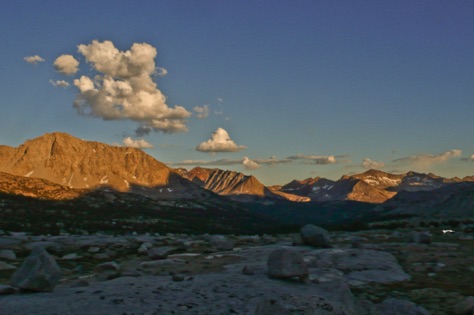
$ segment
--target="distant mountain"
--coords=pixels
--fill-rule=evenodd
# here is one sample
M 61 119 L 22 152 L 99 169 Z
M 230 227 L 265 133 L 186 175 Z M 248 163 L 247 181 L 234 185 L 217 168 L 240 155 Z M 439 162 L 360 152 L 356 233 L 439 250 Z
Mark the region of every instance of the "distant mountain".
M 354 178 L 359 179 L 372 186 L 378 189 L 390 189 L 394 187 L 398 187 L 404 178 L 404 174 L 397 175 L 388 173 L 378 170 L 371 169 L 363 173 L 347 176 L 343 176 L 344 179 L 350 177 Z
M 360 179 L 374 187 L 391 191 L 427 191 L 439 188 L 451 183 L 462 182 L 462 180 L 458 178 L 450 179 L 441 177 L 431 173 L 427 174 L 414 172 L 411 171 L 403 174 L 392 174 L 377 170 L 369 170 L 361 174 L 351 175 L 351 177 Z
M 0 146 L 0 171 L 19 176 L 43 179 L 69 188 L 80 189 L 110 189 L 122 192 L 131 192 L 158 198 L 193 198 L 197 196 L 205 196 L 210 193 L 180 177 L 176 172 L 139 149 L 111 146 L 102 143 L 82 140 L 64 133 L 51 133 L 28 141 L 16 148 L 5 146 Z
M 411 215 L 419 217 L 432 218 L 458 218 L 474 216 L 474 182 L 463 181 L 465 182 L 447 184 L 437 189 L 420 191 L 400 191 L 397 195 L 378 206 L 378 211 L 387 215 Z
M 286 192 L 290 192 L 297 195 L 309 197 L 313 201 L 325 201 L 348 200 L 372 203 L 380 203 L 392 197 L 395 193 L 386 191 L 373 186 L 359 178 L 348 176 L 343 176 L 340 180 L 336 181 L 318 177 L 314 178 L 309 178 L 302 181 L 293 180 L 293 181 L 281 187 L 281 191 Z
M 316 177 L 314 178 L 308 178 L 304 180 L 298 181 L 300 180 L 295 180 L 281 187 L 280 190 L 287 193 L 291 193 L 296 195 L 309 197 L 313 193 L 320 191 L 326 191 L 333 186 L 335 182 L 324 178 Z
M 396 195 L 397 193 L 405 191 L 415 192 L 420 191 L 431 191 L 452 184 L 462 182 L 474 181 L 473 175 L 462 179 L 456 178 L 448 179 L 432 174 L 426 174 L 413 172 L 409 172 L 402 174 L 392 174 L 377 170 L 369 170 L 363 173 L 351 175 L 344 175 L 339 180 L 334 181 L 318 177 L 314 178 L 309 178 L 301 181 L 295 180 L 278 188 L 283 192 L 295 194 L 301 196 L 308 197 L 313 201 L 324 201 L 349 200 L 372 203 L 382 203 Z
M 239 172 L 216 169 L 210 169 L 197 167 L 187 172 L 183 172 L 181 175 L 199 185 L 220 195 L 253 195 L 262 197 L 270 194 L 270 192 L 258 179 L 253 176 L 248 176 Z
M 474 182 L 474 176 L 467 176 L 463 178 L 462 181 L 465 182 Z
M 185 178 L 200 186 L 217 194 L 230 197 L 235 200 L 249 202 L 247 201 L 252 201 L 256 198 L 282 198 L 288 200 L 301 202 L 302 201 L 309 201 L 308 198 L 297 196 L 283 192 L 275 192 L 263 185 L 256 177 L 245 175 L 239 172 L 217 169 L 212 169 L 196 167 L 188 171 L 184 169 L 179 169 L 179 174 Z
M 440 188 L 452 183 L 461 182 L 462 180 L 458 179 L 454 179 L 444 178 L 431 173 L 427 174 L 414 172 L 409 172 L 405 174 L 401 182 L 398 186 L 396 190 L 399 191 L 427 191 Z
M 313 200 L 325 201 L 336 200 L 348 200 L 371 203 L 380 203 L 394 196 L 396 193 L 377 188 L 361 180 L 354 177 L 344 177 L 335 182 L 332 188 L 325 189 L 321 189 L 311 193 L 309 197 Z

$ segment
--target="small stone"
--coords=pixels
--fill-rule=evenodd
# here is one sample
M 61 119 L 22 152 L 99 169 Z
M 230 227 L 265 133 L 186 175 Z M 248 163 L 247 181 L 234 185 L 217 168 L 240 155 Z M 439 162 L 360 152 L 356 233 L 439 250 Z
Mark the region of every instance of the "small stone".
M 109 262 L 107 262 L 100 264 L 95 267 L 95 271 L 97 272 L 108 271 L 119 271 L 120 269 L 120 265 L 117 263 L 113 261 Z
M 290 311 L 286 310 L 277 300 L 273 299 L 262 299 L 257 306 L 254 314 L 257 315 L 287 315 L 291 314 Z
M 70 254 L 65 255 L 60 259 L 65 260 L 76 260 L 82 258 L 82 256 L 80 256 L 76 253 L 72 253 Z
M 154 268 L 158 268 L 167 265 L 183 265 L 185 264 L 185 260 L 177 259 L 162 259 L 164 260 L 160 260 L 146 261 L 142 262 L 138 265 L 142 268 L 146 268 L 146 269 L 150 268 L 150 269 Z
M 432 315 L 424 307 L 419 306 L 412 302 L 405 300 L 395 299 L 391 298 L 385 300 L 381 303 L 376 306 L 377 310 L 379 314 L 402 315 Z
M 89 286 L 89 282 L 83 279 L 81 279 L 71 284 L 70 287 L 75 288 L 80 287 L 84 287 Z
M 431 244 L 432 240 L 432 235 L 428 232 L 424 232 L 412 231 L 408 236 L 408 241 L 413 243 L 426 244 Z
M 474 296 L 469 296 L 462 301 L 456 304 L 453 309 L 453 314 L 456 315 L 470 315 L 474 313 Z
M 172 277 L 172 281 L 179 282 L 183 281 L 185 280 L 184 276 L 180 275 L 173 275 Z
M 235 242 L 222 235 L 212 235 L 209 240 L 211 247 L 221 251 L 230 251 L 234 250 Z
M 163 247 L 158 247 L 150 249 L 147 252 L 147 253 L 151 260 L 165 259 L 171 254 L 176 252 L 178 248 L 174 247 L 165 246 Z
M 267 260 L 267 264 L 268 276 L 271 278 L 283 278 L 281 279 L 299 277 L 301 281 L 308 278 L 309 273 L 308 268 L 305 262 L 301 253 L 297 251 L 286 249 L 280 249 L 272 252 L 269 256 Z
M 0 283 L 0 295 L 5 295 L 14 294 L 16 293 L 16 289 L 14 287 L 6 285 L 1 285 Z
M 107 250 L 106 253 L 110 258 L 113 258 L 118 256 L 117 252 L 113 250 Z
M 137 277 L 141 276 L 141 273 L 138 271 L 134 269 L 129 269 L 121 273 L 121 276 L 126 277 Z
M 99 247 L 90 247 L 88 250 L 89 253 L 99 253 L 101 250 L 101 248 Z
M 242 270 L 242 274 L 247 275 L 254 275 L 254 273 L 252 269 L 248 266 L 246 266 L 248 265 L 244 266 Z
M 13 265 L 6 263 L 2 261 L 0 261 L 0 271 L 8 271 L 17 269 L 17 267 Z
M 0 259 L 9 260 L 16 260 L 16 254 L 12 250 L 4 249 L 5 250 L 0 250 Z
M 93 256 L 92 258 L 96 260 L 108 260 L 112 258 L 106 253 L 98 253 L 94 255 Z
M 140 246 L 137 250 L 138 253 L 141 254 L 147 254 L 147 252 L 148 252 L 150 248 L 152 248 L 153 245 L 150 243 L 145 242 L 140 245 Z
M 304 242 L 302 238 L 300 233 L 295 233 L 293 234 L 292 235 L 292 244 L 293 246 L 297 246 L 304 245 Z
M 111 270 L 105 270 L 101 272 L 96 276 L 99 281 L 106 281 L 114 279 L 120 277 L 121 275 L 119 272 Z
M 300 231 L 301 237 L 304 243 L 304 244 L 315 247 L 326 248 L 331 248 L 328 232 L 322 228 L 312 224 L 309 224 L 302 227 Z

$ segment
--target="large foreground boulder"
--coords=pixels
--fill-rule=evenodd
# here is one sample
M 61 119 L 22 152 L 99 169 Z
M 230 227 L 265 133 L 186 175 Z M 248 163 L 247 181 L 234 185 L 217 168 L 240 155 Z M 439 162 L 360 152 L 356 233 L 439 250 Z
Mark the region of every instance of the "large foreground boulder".
M 306 264 L 301 253 L 293 250 L 285 249 L 279 249 L 272 252 L 269 256 L 267 262 L 267 270 L 269 278 L 278 278 L 282 279 L 289 278 L 299 278 L 303 280 L 307 279 L 309 274 L 307 265 Z
M 20 289 L 37 292 L 51 292 L 61 279 L 61 271 L 55 260 L 50 256 L 46 250 L 41 247 L 35 247 L 29 255 L 11 277 L 11 285 Z
M 300 231 L 300 234 L 304 244 L 315 247 L 324 248 L 331 248 L 329 236 L 328 232 L 324 229 L 313 224 L 309 224 L 302 227 Z

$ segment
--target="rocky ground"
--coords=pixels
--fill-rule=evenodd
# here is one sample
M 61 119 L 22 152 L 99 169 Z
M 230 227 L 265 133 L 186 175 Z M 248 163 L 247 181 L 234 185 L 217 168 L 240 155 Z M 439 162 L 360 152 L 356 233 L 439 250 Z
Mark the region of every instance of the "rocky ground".
M 444 233 L 440 230 L 432 230 L 428 233 L 417 233 L 407 230 L 372 230 L 357 232 L 335 232 L 316 237 L 304 234 L 271 236 L 169 235 L 138 235 L 116 236 L 99 235 L 79 236 L 68 235 L 54 236 L 30 236 L 20 233 L 0 236 L 0 314 L 255 314 L 259 315 L 274 314 L 381 314 L 436 314 L 474 314 L 474 241 L 471 233 Z M 57 264 L 60 281 L 48 291 L 49 282 L 44 279 L 27 288 L 21 274 L 33 249 L 39 246 L 47 250 L 46 256 L 36 253 L 38 260 L 29 267 L 48 263 Z M 46 273 L 55 274 L 54 266 L 49 266 Z M 30 275 L 34 272 L 30 269 L 26 273 Z

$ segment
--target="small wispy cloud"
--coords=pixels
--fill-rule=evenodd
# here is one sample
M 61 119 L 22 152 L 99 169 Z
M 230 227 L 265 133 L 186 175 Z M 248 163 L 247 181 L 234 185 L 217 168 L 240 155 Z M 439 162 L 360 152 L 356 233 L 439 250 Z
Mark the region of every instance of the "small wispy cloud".
M 287 158 L 279 159 L 275 156 L 271 156 L 270 158 L 257 159 L 253 159 L 253 161 L 254 161 L 260 165 L 268 165 L 273 166 L 271 165 L 288 164 L 293 162 L 293 160 L 289 158 Z
M 44 59 L 38 55 L 35 55 L 31 56 L 27 56 L 22 59 L 28 63 L 32 64 L 36 64 L 40 62 L 44 62 L 46 60 Z
M 177 166 L 225 166 L 238 165 L 242 164 L 242 159 L 220 159 L 218 160 L 185 160 L 178 162 L 167 163 L 170 165 Z
M 374 161 L 368 158 L 367 158 L 363 160 L 362 165 L 365 169 L 379 169 L 384 167 L 386 165 L 382 162 Z
M 196 117 L 200 119 L 203 119 L 208 117 L 209 113 L 209 107 L 208 105 L 204 105 L 202 106 L 195 106 L 193 109 L 196 114 Z
M 156 67 L 155 72 L 156 75 L 162 77 L 167 75 L 168 74 L 168 70 L 162 67 Z
M 176 166 L 225 166 L 240 165 L 249 170 L 253 170 L 259 168 L 263 166 L 271 166 L 287 164 L 295 163 L 296 159 L 286 158 L 280 159 L 274 156 L 267 158 L 250 158 L 245 156 L 239 159 L 229 159 L 207 160 L 184 160 L 180 162 L 173 162 L 168 164 Z
M 293 160 L 299 160 L 306 164 L 314 164 L 325 165 L 338 163 L 338 161 L 334 155 L 325 156 L 315 155 L 307 155 L 300 154 L 292 156 L 286 158 L 288 159 Z
M 122 140 L 124 146 L 129 147 L 142 149 L 146 149 L 153 148 L 153 145 L 145 140 L 143 139 L 134 139 L 130 137 L 127 137 Z
M 252 160 L 245 156 L 240 159 L 229 159 L 207 160 L 184 160 L 180 162 L 167 163 L 174 166 L 234 166 L 239 165 L 243 166 L 246 170 L 254 170 L 260 168 L 260 164 L 256 160 Z
M 461 156 L 462 150 L 457 149 L 453 149 L 436 155 L 428 154 L 422 154 L 409 156 L 400 158 L 393 160 L 393 163 L 400 165 L 403 165 L 422 169 L 426 169 L 435 164 L 445 163 L 450 159 L 456 157 Z
M 242 145 L 237 145 L 230 137 L 227 131 L 222 128 L 218 128 L 211 136 L 209 140 L 205 141 L 200 144 L 195 148 L 197 151 L 214 153 L 221 152 L 237 152 L 242 150 L 247 147 Z
M 56 87 L 59 87 L 66 88 L 70 85 L 67 81 L 63 80 L 59 80 L 53 81 L 55 80 L 49 80 L 50 84 Z
M 474 162 L 474 155 L 473 153 L 470 157 L 466 158 L 461 158 L 460 160 L 464 162 Z

